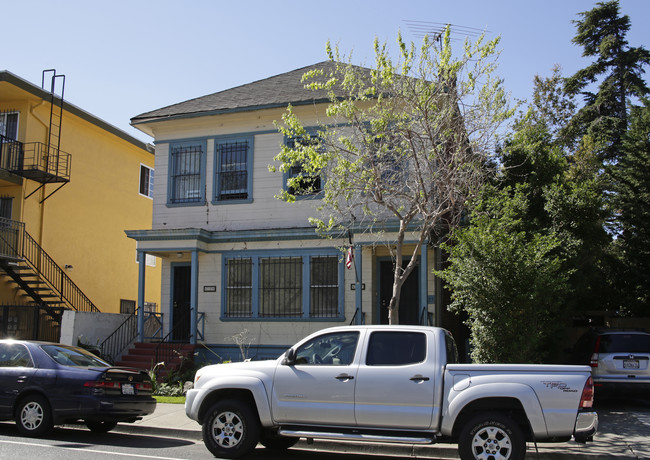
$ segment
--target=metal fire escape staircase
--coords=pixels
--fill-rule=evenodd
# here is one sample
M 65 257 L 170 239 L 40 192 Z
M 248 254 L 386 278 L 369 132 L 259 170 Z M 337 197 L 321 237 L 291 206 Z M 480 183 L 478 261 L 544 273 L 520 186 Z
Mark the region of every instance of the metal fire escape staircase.
M 41 203 L 54 194 L 70 181 L 70 155 L 60 150 L 61 136 L 61 131 L 63 116 L 65 81 L 65 75 L 57 74 L 55 69 L 44 70 L 42 76 L 42 87 L 45 91 L 46 74 L 51 74 L 50 89 L 50 118 L 46 144 L 37 143 L 25 144 L 24 160 L 17 170 L 11 171 L 26 178 L 40 183 L 41 185 L 24 198 L 28 198 L 49 184 L 60 184 L 57 188 L 42 199 Z M 56 96 L 57 82 L 60 82 L 60 96 Z

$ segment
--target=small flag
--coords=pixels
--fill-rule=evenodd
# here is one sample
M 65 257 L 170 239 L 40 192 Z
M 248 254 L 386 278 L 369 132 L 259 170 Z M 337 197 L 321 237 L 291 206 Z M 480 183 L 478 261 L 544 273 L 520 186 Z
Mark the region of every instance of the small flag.
M 348 249 L 346 259 L 346 263 L 345 261 L 346 267 L 347 269 L 351 269 L 354 257 L 353 253 L 353 249 L 351 245 Z

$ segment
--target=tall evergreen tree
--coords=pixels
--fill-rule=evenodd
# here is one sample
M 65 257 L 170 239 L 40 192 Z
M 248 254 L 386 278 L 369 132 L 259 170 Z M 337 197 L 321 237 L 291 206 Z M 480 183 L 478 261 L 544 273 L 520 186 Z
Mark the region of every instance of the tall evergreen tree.
M 632 108 L 630 115 L 630 128 L 623 138 L 623 154 L 616 168 L 612 170 L 613 186 L 615 193 L 612 200 L 615 206 L 618 237 L 615 244 L 622 262 L 617 292 L 621 295 L 621 309 L 628 313 L 643 316 L 650 316 L 650 136 L 650 101 L 644 100 L 644 106 Z
M 650 63 L 650 53 L 642 47 L 630 47 L 625 37 L 631 26 L 628 15 L 620 16 L 618 0 L 598 3 L 592 10 L 581 13 L 582 18 L 573 22 L 577 25 L 577 32 L 572 42 L 583 47 L 583 56 L 596 58 L 594 62 L 566 80 L 565 89 L 570 94 L 584 94 L 585 104 L 568 125 L 566 133 L 575 140 L 581 139 L 586 133 L 596 142 L 600 160 L 607 162 L 615 162 L 619 155 L 623 136 L 627 129 L 628 119 L 627 100 L 631 97 L 640 98 L 648 94 L 650 90 L 643 79 L 644 67 Z M 600 79 L 598 91 L 594 93 L 589 88 Z

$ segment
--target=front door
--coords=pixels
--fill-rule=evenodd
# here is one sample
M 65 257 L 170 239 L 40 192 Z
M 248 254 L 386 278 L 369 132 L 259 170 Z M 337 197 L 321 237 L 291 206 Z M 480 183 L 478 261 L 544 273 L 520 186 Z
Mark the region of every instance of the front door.
M 419 309 L 419 263 L 413 270 L 402 286 L 400 295 L 399 314 L 399 324 L 410 325 L 419 325 L 419 319 L 418 315 Z M 394 273 L 392 260 L 380 261 L 379 270 L 379 290 L 380 312 L 379 324 L 388 324 L 388 308 L 392 294 L 393 281 Z
M 187 265 L 176 265 L 173 269 L 173 286 L 172 290 L 173 294 L 172 299 L 173 304 L 172 309 L 172 329 L 171 340 L 178 342 L 188 342 L 190 338 L 190 334 L 191 306 L 190 302 L 191 284 L 191 266 Z

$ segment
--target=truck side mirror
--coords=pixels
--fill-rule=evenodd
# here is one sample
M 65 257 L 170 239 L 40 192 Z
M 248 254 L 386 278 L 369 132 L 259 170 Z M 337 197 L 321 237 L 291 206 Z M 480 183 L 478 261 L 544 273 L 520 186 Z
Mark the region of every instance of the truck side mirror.
M 286 365 L 291 366 L 295 364 L 296 358 L 296 353 L 295 349 L 291 348 L 286 352 L 284 360 L 282 362 L 283 365 Z

